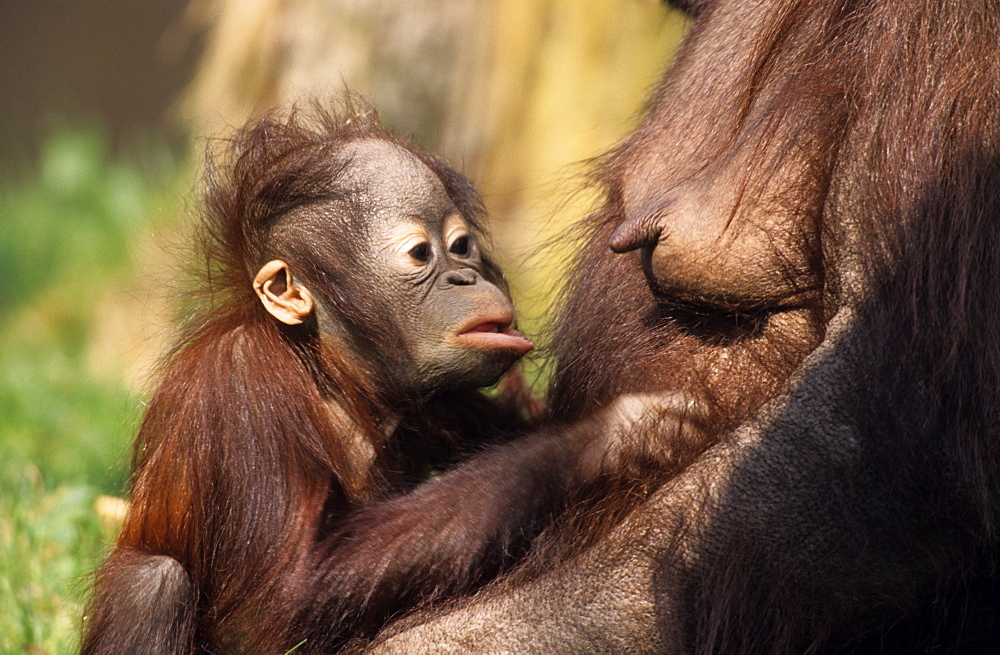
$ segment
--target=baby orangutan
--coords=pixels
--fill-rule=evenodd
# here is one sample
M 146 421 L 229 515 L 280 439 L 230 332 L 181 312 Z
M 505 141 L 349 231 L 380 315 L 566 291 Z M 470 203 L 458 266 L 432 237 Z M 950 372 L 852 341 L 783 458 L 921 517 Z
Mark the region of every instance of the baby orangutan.
M 395 613 L 426 600 L 471 589 L 521 556 L 579 467 L 566 466 L 573 439 L 541 434 L 484 452 L 456 471 L 405 494 L 418 482 L 454 459 L 459 446 L 524 434 L 524 421 L 511 392 L 491 399 L 476 390 L 496 383 L 533 344 L 513 329 L 514 315 L 501 273 L 484 249 L 480 202 L 469 182 L 440 160 L 381 130 L 372 111 L 360 113 L 349 102 L 345 111 L 270 116 L 242 128 L 208 167 L 201 250 L 208 263 L 203 290 L 213 302 L 182 333 L 166 364 L 135 441 L 130 509 L 112 554 L 96 574 L 95 591 L 85 621 L 83 653 L 242 653 L 327 652 L 351 637 L 369 635 Z

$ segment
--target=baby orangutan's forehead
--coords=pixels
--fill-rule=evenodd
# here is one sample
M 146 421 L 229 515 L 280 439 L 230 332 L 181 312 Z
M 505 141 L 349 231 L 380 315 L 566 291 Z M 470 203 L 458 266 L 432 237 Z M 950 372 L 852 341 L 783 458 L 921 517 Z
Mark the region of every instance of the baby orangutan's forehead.
M 397 218 L 436 219 L 454 211 L 454 207 L 442 183 L 433 171 L 407 150 L 395 144 L 377 139 L 363 139 L 346 144 L 339 155 L 347 165 L 340 182 L 343 189 L 361 202 L 366 212 L 388 219 L 392 217 Z

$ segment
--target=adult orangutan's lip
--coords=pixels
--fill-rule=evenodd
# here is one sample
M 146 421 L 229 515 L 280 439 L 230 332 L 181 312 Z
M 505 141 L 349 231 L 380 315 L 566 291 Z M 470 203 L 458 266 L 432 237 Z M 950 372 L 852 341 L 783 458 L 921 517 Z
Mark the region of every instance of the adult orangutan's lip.
M 513 316 L 509 314 L 503 314 L 494 316 L 478 317 L 461 328 L 456 335 L 456 340 L 462 344 L 478 348 L 493 350 L 509 350 L 522 355 L 528 352 L 534 348 L 534 344 L 512 327 Z

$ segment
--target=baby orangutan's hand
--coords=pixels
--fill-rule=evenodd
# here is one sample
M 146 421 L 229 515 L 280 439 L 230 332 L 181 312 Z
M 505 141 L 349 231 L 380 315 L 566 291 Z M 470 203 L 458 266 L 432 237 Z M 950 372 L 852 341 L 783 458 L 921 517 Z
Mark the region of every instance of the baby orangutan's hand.
M 633 393 L 620 395 L 594 414 L 576 426 L 579 448 L 577 466 L 582 482 L 603 474 L 614 473 L 626 474 L 649 466 L 665 468 L 675 465 L 687 454 L 700 450 L 704 443 L 703 423 L 706 411 L 703 403 L 680 391 L 659 393 Z

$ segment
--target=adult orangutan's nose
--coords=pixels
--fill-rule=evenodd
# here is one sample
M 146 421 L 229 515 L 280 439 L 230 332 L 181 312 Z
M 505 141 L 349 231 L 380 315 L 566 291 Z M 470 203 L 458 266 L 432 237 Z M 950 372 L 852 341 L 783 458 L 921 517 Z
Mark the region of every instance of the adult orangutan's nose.
M 642 248 L 654 248 L 657 244 L 663 229 L 659 219 L 660 213 L 644 211 L 625 219 L 616 229 L 609 239 L 608 244 L 612 251 L 620 254 Z

